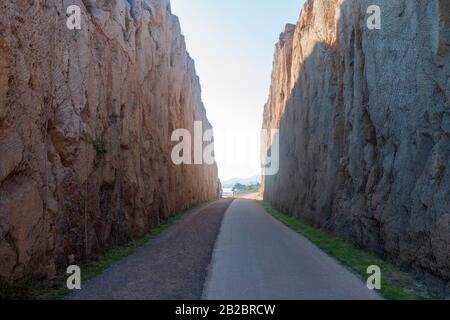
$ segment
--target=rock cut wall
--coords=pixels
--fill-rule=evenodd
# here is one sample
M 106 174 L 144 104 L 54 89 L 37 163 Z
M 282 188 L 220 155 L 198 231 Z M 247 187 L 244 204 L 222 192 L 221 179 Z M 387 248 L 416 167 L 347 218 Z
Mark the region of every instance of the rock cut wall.
M 360 246 L 371 250 L 401 266 L 442 279 L 448 283 L 450 276 L 450 72 L 449 64 L 450 34 L 450 2 L 446 0 L 308 0 L 304 7 L 297 25 L 288 25 L 276 47 L 270 94 L 264 113 L 264 129 L 280 129 L 280 170 L 278 174 L 264 178 L 264 198 L 278 209 L 305 220 L 314 225 L 344 236 Z M 377 4 L 381 10 L 381 30 L 367 28 L 367 7 Z M 271 143 L 263 147 L 268 151 Z
M 195 204 L 216 198 L 218 194 L 217 165 L 174 166 L 171 160 L 171 134 L 175 129 L 184 128 L 193 132 L 194 121 L 202 121 L 204 130 L 211 129 L 201 99 L 201 91 L 193 60 L 188 56 L 178 20 L 171 12 L 169 0 L 92 0 L 34 1 L 2 1 L 0 10 L 0 282 L 18 283 L 33 277 L 52 276 L 58 268 L 96 254 L 105 248 L 138 237 L 176 213 Z M 66 26 L 66 10 L 69 5 L 78 5 L 82 12 L 82 30 L 69 30 Z

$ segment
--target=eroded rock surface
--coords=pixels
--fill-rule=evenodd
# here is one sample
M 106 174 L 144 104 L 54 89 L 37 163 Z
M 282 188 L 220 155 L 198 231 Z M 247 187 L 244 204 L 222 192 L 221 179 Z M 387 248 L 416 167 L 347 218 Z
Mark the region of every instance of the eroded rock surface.
M 264 198 L 278 209 L 304 219 L 316 226 L 330 230 L 403 266 L 449 282 L 450 276 L 450 70 L 449 66 L 450 34 L 450 3 L 446 0 L 421 1 L 417 0 L 308 0 L 296 26 L 288 25 L 276 48 L 270 95 L 264 114 L 264 128 L 280 129 L 280 171 L 278 175 L 265 178 Z M 368 30 L 366 22 L 370 15 L 366 13 L 369 6 L 375 4 L 381 8 L 381 30 Z
M 177 212 L 198 203 L 216 198 L 218 191 L 217 167 L 205 165 L 175 166 L 171 160 L 171 134 L 175 129 L 184 128 L 193 132 L 194 120 L 203 121 L 203 131 L 210 128 L 201 99 L 201 91 L 193 60 L 188 56 L 178 20 L 171 12 L 169 0 L 26 1 L 2 1 L 0 8 L 0 282 L 17 283 L 32 277 L 51 276 L 58 269 L 85 256 L 93 256 L 104 248 L 143 234 Z M 78 5 L 82 12 L 82 30 L 69 30 L 66 26 L 66 10 L 69 5 Z

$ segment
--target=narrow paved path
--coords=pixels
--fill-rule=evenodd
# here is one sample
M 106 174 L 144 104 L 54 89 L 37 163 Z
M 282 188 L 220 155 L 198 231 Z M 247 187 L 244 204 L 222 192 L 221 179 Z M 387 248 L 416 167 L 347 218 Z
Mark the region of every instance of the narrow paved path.
M 214 203 L 192 210 L 160 236 L 138 250 L 132 255 L 113 265 L 98 276 L 82 285 L 82 290 L 72 293 L 67 299 L 97 300 L 101 299 L 114 300 L 184 300 L 213 299 L 236 300 L 251 299 L 260 300 L 299 299 L 380 299 L 377 294 L 368 290 L 361 279 L 321 251 L 308 240 L 284 225 L 271 216 L 259 205 L 252 200 L 242 199 L 223 199 Z
M 128 300 L 132 299 L 141 300 L 197 300 L 201 298 L 204 284 L 213 249 L 221 224 L 224 214 L 232 199 L 224 199 L 199 209 L 195 209 L 185 215 L 182 220 L 172 226 L 159 237 L 141 248 L 135 253 L 110 267 L 101 274 L 92 280 L 82 284 L 82 289 L 66 298 L 77 300 Z
M 226 213 L 214 252 L 210 272 L 205 286 L 204 299 L 211 299 L 237 300 L 246 299 L 262 300 L 293 299 L 340 299 L 380 299 L 379 295 L 372 291 L 368 290 L 362 280 L 319 249 L 308 240 L 287 227 L 271 216 L 259 205 L 252 200 L 237 199 L 231 204 Z

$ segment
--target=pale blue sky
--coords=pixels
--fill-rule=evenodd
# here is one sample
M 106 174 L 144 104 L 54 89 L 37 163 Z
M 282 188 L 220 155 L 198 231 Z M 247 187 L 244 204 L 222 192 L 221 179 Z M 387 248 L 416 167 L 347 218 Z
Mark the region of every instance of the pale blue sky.
M 262 124 L 263 107 L 268 97 L 272 67 L 274 47 L 286 23 L 296 23 L 305 0 L 171 0 L 172 10 L 180 19 L 182 30 L 185 36 L 188 50 L 196 63 L 197 72 L 201 80 L 203 100 L 207 110 L 208 118 L 214 127 L 215 137 L 216 159 L 219 166 L 219 175 L 222 180 L 238 177 L 244 178 L 260 173 L 259 162 L 260 131 Z

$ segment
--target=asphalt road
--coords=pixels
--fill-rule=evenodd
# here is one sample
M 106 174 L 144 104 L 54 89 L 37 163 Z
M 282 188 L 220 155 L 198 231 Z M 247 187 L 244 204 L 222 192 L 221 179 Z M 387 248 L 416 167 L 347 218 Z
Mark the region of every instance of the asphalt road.
M 308 240 L 290 229 L 272 217 L 260 206 L 252 200 L 242 199 L 223 199 L 190 212 L 156 239 L 139 249 L 132 255 L 111 266 L 100 275 L 82 285 L 82 290 L 74 292 L 66 298 L 72 300 L 179 300 L 218 299 L 229 300 L 328 299 L 381 299 L 376 293 L 368 290 L 362 280 L 319 249 Z
M 381 299 L 379 295 L 366 287 L 362 280 L 336 261 L 327 255 L 305 238 L 284 225 L 270 215 L 259 205 L 252 200 L 237 199 L 231 204 L 226 213 L 215 248 L 208 278 L 205 286 L 204 299 L 215 300 L 241 300 L 245 299 L 258 300 L 314 300 L 331 299 L 335 300 L 360 299 L 364 300 L 373 299 Z

